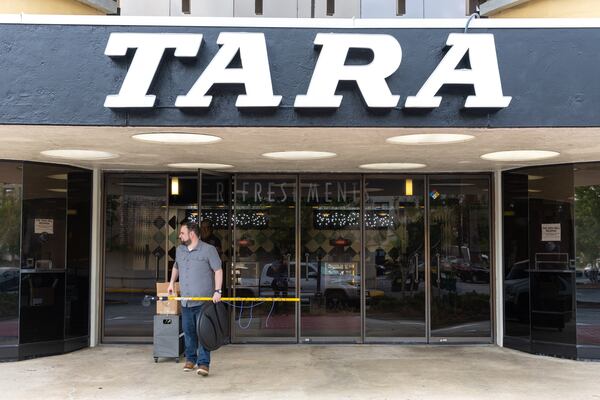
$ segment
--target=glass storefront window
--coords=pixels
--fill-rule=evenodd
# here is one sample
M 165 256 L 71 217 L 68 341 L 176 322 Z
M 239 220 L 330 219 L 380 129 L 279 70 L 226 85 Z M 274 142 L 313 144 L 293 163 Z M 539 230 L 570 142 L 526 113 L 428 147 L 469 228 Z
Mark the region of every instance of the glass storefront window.
M 223 261 L 228 294 L 237 297 L 300 297 L 300 303 L 237 303 L 232 313 L 232 338 L 234 342 L 361 342 L 409 341 L 418 343 L 447 338 L 489 342 L 491 335 L 490 288 L 490 180 L 488 175 L 427 176 L 327 174 L 314 175 L 240 174 L 231 179 L 229 175 L 200 171 L 197 175 L 129 174 L 106 174 L 105 338 L 150 337 L 152 308 L 141 308 L 139 304 L 144 294 L 153 291 L 154 282 L 166 279 L 159 267 L 153 269 L 149 258 L 161 252 L 150 248 L 164 241 L 170 246 L 169 257 L 177 244 L 176 227 L 186 219 L 201 220 L 201 238 L 217 247 Z M 200 201 L 196 203 L 192 192 L 198 192 Z M 187 197 L 183 184 L 189 184 Z M 428 220 L 428 200 L 431 206 Z
M 44 341 L 63 340 L 65 331 L 65 309 L 66 257 L 67 244 L 66 240 L 68 175 L 73 169 L 64 166 L 30 163 L 25 163 L 23 170 L 23 196 L 21 278 L 20 344 Z
M 85 336 L 89 334 L 89 309 L 90 287 L 91 243 L 92 185 L 92 173 L 88 171 L 73 171 L 68 173 L 67 218 L 67 258 L 66 285 L 65 334 L 66 338 Z
M 577 311 L 577 342 L 581 358 L 600 358 L 600 163 L 578 165 L 574 172 L 575 196 L 575 242 L 576 258 L 575 271 Z
M 575 231 L 577 227 L 575 216 L 584 211 L 577 205 L 572 164 L 525 168 L 503 173 L 504 241 L 504 280 L 505 342 L 507 346 L 526 351 L 570 358 L 577 358 L 576 339 L 577 341 L 575 300 L 576 294 L 576 248 Z
M 0 233 L 0 345 L 14 345 L 18 344 L 19 322 L 19 306 L 20 262 L 22 182 L 22 171 L 23 167 L 21 163 L 3 162 L 0 165 L 0 220 L 2 224 L 2 229 Z

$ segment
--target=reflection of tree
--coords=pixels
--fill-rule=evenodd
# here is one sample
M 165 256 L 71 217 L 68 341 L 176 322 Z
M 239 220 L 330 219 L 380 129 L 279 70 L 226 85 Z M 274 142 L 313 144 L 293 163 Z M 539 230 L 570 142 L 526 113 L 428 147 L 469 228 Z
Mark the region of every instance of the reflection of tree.
M 453 245 L 455 238 L 455 229 L 458 224 L 457 217 L 458 217 L 457 213 L 453 207 L 445 206 L 447 207 L 436 207 L 431 209 L 431 221 L 439 225 L 439 245 L 440 251 L 444 254 L 451 254 L 451 246 Z M 431 241 L 435 245 L 435 241 Z
M 0 187 L 0 221 L 2 225 L 0 232 L 0 253 L 4 259 L 0 261 L 12 261 L 13 258 L 17 259 L 19 254 L 20 248 L 21 210 L 21 191 L 20 187 L 14 187 L 10 185 L 12 191 L 8 191 L 9 187 L 2 185 Z
M 591 263 L 593 264 L 596 259 L 600 257 L 600 241 L 598 238 L 600 231 L 600 185 L 590 185 L 592 186 L 575 187 L 575 204 L 576 248 L 580 262 L 584 265 Z

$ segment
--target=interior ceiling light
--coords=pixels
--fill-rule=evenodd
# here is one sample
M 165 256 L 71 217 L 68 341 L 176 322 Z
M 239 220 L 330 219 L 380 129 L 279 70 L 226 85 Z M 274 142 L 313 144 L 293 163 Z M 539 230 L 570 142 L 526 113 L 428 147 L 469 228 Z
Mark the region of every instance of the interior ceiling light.
M 417 145 L 442 144 L 456 143 L 465 142 L 474 139 L 474 136 L 465 134 L 447 134 L 444 133 L 440 134 L 414 134 L 390 137 L 385 141 L 392 144 Z
M 188 133 L 164 132 L 158 132 L 156 133 L 145 133 L 133 135 L 132 138 L 137 140 L 156 143 L 179 144 L 207 144 L 219 142 L 222 138 L 212 135 Z
M 417 169 L 426 167 L 426 164 L 414 163 L 375 163 L 371 164 L 365 164 L 358 166 L 363 169 L 382 170 L 400 170 Z
M 212 163 L 172 163 L 167 165 L 172 168 L 191 169 L 209 169 L 207 170 L 216 169 L 224 169 L 233 168 L 233 165 L 226 164 Z
M 58 158 L 80 160 L 101 160 L 115 158 L 119 156 L 110 152 L 93 150 L 73 149 L 56 149 L 54 150 L 49 150 L 41 151 L 40 153 L 45 156 L 54 158 Z
M 512 151 L 506 151 L 494 152 L 481 155 L 481 159 L 492 161 L 533 161 L 551 158 L 556 157 L 560 155 L 560 153 L 554 151 L 538 150 L 514 150 Z
M 405 184 L 405 195 L 408 196 L 412 196 L 413 194 L 413 180 L 411 179 L 406 179 Z
M 62 193 L 67 193 L 67 189 L 63 188 L 49 188 L 51 189 L 46 189 L 51 192 Z
M 179 178 L 177 177 L 172 177 L 171 180 L 171 195 L 175 196 L 179 195 Z
M 262 156 L 267 158 L 281 160 L 290 160 L 295 161 L 310 160 L 325 159 L 335 157 L 338 155 L 336 153 L 319 151 L 283 151 L 281 152 L 271 152 L 262 154 Z

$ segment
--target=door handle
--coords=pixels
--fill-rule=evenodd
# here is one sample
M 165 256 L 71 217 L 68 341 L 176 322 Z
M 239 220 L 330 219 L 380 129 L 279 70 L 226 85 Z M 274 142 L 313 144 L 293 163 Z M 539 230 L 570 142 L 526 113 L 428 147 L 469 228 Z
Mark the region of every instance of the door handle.
M 416 254 L 415 255 L 415 265 L 414 270 L 415 282 L 418 283 L 419 283 L 419 276 L 418 265 L 419 257 L 418 253 Z
M 437 280 L 438 288 L 440 288 L 441 278 L 440 258 L 440 254 L 438 253 L 436 254 L 437 260 Z
M 309 253 L 305 253 L 305 280 L 308 281 L 309 279 L 308 277 L 309 269 L 308 265 L 309 261 Z

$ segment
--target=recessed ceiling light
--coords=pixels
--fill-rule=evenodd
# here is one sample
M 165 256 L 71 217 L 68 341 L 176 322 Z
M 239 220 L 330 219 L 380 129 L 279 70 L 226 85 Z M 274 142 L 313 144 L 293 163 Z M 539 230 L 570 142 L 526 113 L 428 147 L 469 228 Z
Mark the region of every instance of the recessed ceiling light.
M 474 139 L 474 136 L 465 134 L 409 134 L 411 135 L 394 136 L 386 139 L 386 142 L 394 144 L 417 145 L 440 144 L 444 144 L 464 142 Z
M 67 191 L 67 189 L 63 188 L 51 188 L 46 190 L 48 190 L 48 191 L 60 193 L 66 193 Z
M 43 155 L 54 158 L 72 159 L 79 160 L 98 160 L 109 159 L 118 157 L 118 155 L 109 152 L 103 151 L 92 150 L 74 149 L 56 149 L 54 150 L 47 150 L 39 152 Z
M 504 151 L 488 153 L 480 156 L 483 160 L 497 161 L 532 161 L 546 159 L 556 157 L 560 155 L 560 153 L 554 151 L 536 150 L 516 150 L 512 151 Z
M 58 180 L 66 180 L 68 179 L 68 175 L 66 174 L 52 174 L 54 175 L 50 175 L 47 177 L 53 179 Z
M 528 175 L 528 180 L 531 181 L 539 180 L 544 179 L 544 176 L 532 175 Z
M 528 192 L 531 193 L 540 193 L 543 191 L 536 189 L 528 189 Z
M 157 133 L 146 133 L 133 135 L 132 138 L 137 140 L 156 143 L 179 144 L 207 144 L 219 142 L 222 138 L 212 135 L 188 133 L 164 132 L 159 132 Z
M 425 164 L 415 163 L 375 163 L 371 164 L 363 164 L 358 167 L 365 169 L 384 170 L 397 170 L 416 169 L 423 168 L 427 166 Z
M 310 160 L 325 159 L 335 157 L 338 155 L 336 153 L 319 151 L 283 151 L 281 152 L 271 152 L 262 154 L 262 156 L 267 158 L 281 160 L 290 160 L 295 161 Z
M 167 165 L 170 167 L 185 169 L 224 169 L 233 168 L 233 165 L 226 164 L 212 163 L 172 163 Z

